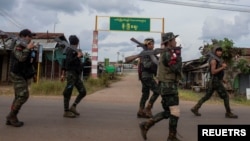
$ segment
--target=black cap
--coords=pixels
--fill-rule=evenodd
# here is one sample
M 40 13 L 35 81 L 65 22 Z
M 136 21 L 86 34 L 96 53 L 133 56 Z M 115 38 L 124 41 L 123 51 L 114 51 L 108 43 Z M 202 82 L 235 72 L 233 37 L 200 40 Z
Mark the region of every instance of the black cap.
M 27 36 L 31 37 L 36 35 L 37 34 L 33 33 L 28 29 L 22 29 L 24 30 L 20 31 L 19 36 L 21 37 L 25 37 Z

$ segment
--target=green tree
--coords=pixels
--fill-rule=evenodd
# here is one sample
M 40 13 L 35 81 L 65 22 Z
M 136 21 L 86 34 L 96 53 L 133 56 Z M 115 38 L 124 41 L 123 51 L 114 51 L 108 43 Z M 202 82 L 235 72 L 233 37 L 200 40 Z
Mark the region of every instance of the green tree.
M 234 44 L 234 42 L 233 41 L 228 39 L 229 38 L 224 38 L 224 40 L 220 40 L 214 39 L 211 40 L 212 43 L 211 44 L 207 44 L 199 48 L 201 50 L 201 54 L 204 55 L 201 57 L 209 57 L 205 55 L 209 53 L 208 52 L 214 51 L 213 50 L 213 48 L 217 46 L 218 46 L 222 47 L 223 51 L 222 60 L 226 62 L 229 66 L 232 66 L 234 62 L 234 57 L 237 55 L 241 55 L 243 54 L 242 50 L 233 46 Z
M 228 66 L 225 72 L 227 73 L 225 80 L 229 81 L 228 86 L 229 86 L 233 89 L 234 89 L 233 85 L 235 77 L 240 73 L 249 74 L 250 74 L 250 68 L 247 61 L 244 59 L 237 59 L 235 58 L 244 55 L 244 53 L 242 49 L 240 48 L 234 47 L 234 43 L 233 41 L 228 39 L 229 38 L 224 38 L 224 40 L 220 40 L 214 39 L 211 40 L 211 44 L 207 44 L 203 46 L 202 45 L 199 49 L 202 55 L 201 59 L 205 59 L 208 60 L 209 56 L 207 56 L 208 53 L 213 51 L 214 47 L 219 46 L 223 48 L 222 60 L 227 63 Z
M 250 74 L 250 67 L 248 61 L 244 59 L 240 59 L 235 66 L 235 68 L 237 68 L 242 72 L 240 73 L 246 74 Z

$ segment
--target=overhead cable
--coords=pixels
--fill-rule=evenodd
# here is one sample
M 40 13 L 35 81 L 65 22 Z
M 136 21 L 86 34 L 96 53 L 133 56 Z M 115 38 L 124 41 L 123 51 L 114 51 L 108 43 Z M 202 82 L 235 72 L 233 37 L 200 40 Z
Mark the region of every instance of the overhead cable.
M 217 3 L 216 4 L 218 5 L 216 5 L 212 3 L 207 1 L 203 2 L 204 1 L 198 1 L 201 3 L 197 3 L 197 0 L 196 1 L 196 3 L 192 2 L 172 1 L 174 0 L 144 0 L 142 1 L 157 2 L 170 4 L 179 5 L 188 6 L 202 8 L 214 9 L 223 10 L 231 11 L 242 12 L 250 13 L 250 8 L 249 8 L 250 6 L 243 6 L 247 8 L 245 8 L 235 7 L 237 6 L 241 6 L 239 5 L 234 5 L 234 7 L 231 6 L 234 4 Z M 194 1 L 196 0 L 192 0 Z M 231 7 L 229 7 L 230 5 Z

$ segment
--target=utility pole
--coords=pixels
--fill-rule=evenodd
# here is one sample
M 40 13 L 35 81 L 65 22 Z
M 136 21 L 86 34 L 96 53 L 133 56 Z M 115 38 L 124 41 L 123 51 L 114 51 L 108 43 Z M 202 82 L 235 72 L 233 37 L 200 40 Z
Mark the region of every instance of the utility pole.
M 54 34 L 55 32 L 57 22 L 55 22 L 54 25 Z
M 117 52 L 117 63 L 119 63 L 119 58 L 120 52 Z

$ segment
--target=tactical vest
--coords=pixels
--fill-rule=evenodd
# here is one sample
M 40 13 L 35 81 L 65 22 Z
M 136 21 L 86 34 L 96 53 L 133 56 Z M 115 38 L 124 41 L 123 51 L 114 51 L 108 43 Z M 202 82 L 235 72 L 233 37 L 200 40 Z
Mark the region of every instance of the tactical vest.
M 163 52 L 165 53 L 161 53 L 158 67 L 157 76 L 158 80 L 164 82 L 176 82 L 179 77 L 178 75 L 177 77 L 177 74 L 171 70 L 171 69 L 167 64 L 163 64 L 163 60 L 165 57 L 169 57 L 169 61 L 170 60 L 170 56 L 171 56 L 169 52 Z
M 151 73 L 156 74 L 157 70 L 157 66 L 151 59 L 149 55 L 145 55 L 147 56 L 142 56 L 144 57 L 140 58 L 141 71 L 143 72 L 147 72 L 153 74 Z M 142 65 L 144 64 L 148 64 L 146 66 Z M 157 59 L 158 61 L 158 57 L 156 57 Z
M 12 52 L 11 59 L 11 72 L 15 73 L 16 74 L 25 78 L 25 79 L 29 79 L 33 77 L 36 73 L 34 68 L 33 66 L 33 62 L 31 62 L 31 57 L 32 59 L 31 53 L 32 52 L 30 52 L 26 60 L 23 62 L 18 61 L 18 60 L 14 55 Z
M 221 71 L 216 74 L 212 75 L 211 70 L 211 65 L 209 66 L 210 68 L 209 67 L 210 71 L 210 76 L 212 76 L 212 78 L 217 78 L 219 80 L 223 80 L 224 75 L 224 71 Z M 217 70 L 220 66 L 219 61 L 216 60 L 216 68 Z
M 65 67 L 66 71 L 72 71 L 78 73 L 76 74 L 81 74 L 83 68 L 81 59 L 77 57 L 77 52 L 71 49 L 72 50 L 67 51 L 66 56 L 64 69 Z

